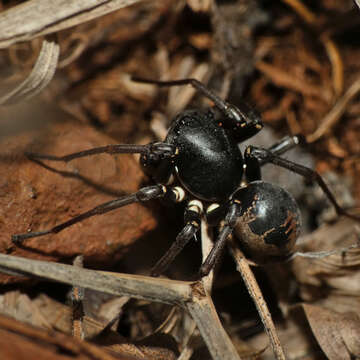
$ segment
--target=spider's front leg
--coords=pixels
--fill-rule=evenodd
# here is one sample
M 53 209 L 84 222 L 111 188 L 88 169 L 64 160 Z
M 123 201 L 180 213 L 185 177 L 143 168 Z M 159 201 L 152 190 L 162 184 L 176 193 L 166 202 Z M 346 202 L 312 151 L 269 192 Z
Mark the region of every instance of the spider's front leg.
M 225 101 L 209 89 L 202 83 L 196 79 L 190 78 L 168 81 L 162 81 L 133 77 L 132 80 L 136 82 L 152 84 L 162 87 L 165 86 L 177 86 L 190 85 L 196 89 L 200 93 L 212 101 L 218 110 L 222 113 L 223 117 L 219 120 L 224 127 L 230 129 L 232 132 L 236 141 L 240 143 L 250 138 L 260 131 L 264 127 L 260 116 L 257 111 L 249 106 L 244 101 L 236 105 L 236 106 Z
M 145 145 L 127 144 L 116 144 L 103 146 L 69 154 L 64 156 L 58 156 L 28 152 L 26 155 L 31 159 L 38 159 L 55 161 L 68 162 L 74 159 L 105 153 L 110 154 L 135 154 L 137 153 L 146 155 L 149 158 L 158 159 L 162 159 L 174 156 L 176 152 L 175 147 L 170 144 L 163 142 L 153 142 Z
M 173 145 L 163 142 L 156 142 L 145 145 L 125 144 L 119 144 L 103 146 L 69 154 L 64 156 L 56 156 L 43 154 L 29 153 L 27 154 L 29 158 L 35 161 L 40 159 L 44 160 L 68 162 L 74 159 L 105 153 L 111 154 L 140 153 L 143 157 L 147 158 L 150 163 L 162 161 L 174 157 L 176 153 L 176 149 Z M 137 192 L 129 195 L 124 196 L 97 206 L 96 207 L 50 229 L 36 232 L 32 232 L 21 234 L 16 234 L 12 236 L 12 242 L 19 244 L 29 238 L 43 236 L 51 233 L 56 234 L 64 229 L 93 216 L 103 214 L 126 205 L 137 202 L 142 202 L 165 196 L 167 188 L 161 184 L 159 185 L 146 187 L 141 189 Z

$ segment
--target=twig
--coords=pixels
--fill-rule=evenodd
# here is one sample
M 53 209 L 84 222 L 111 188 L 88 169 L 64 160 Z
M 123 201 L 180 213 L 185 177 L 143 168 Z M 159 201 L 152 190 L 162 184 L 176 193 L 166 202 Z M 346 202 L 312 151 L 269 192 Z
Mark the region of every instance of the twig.
M 244 281 L 249 293 L 253 300 L 255 304 L 259 314 L 262 322 L 270 340 L 271 345 L 276 359 L 281 360 L 285 360 L 286 358 L 276 331 L 272 318 L 262 294 L 260 289 L 245 257 L 240 250 L 235 244 L 233 239 L 229 239 L 230 249 L 233 257 L 234 257 L 237 267 L 237 269 L 240 273 Z
M 98 271 L 80 268 L 69 265 L 29 259 L 2 254 L 0 254 L 0 272 L 15 275 L 36 277 L 99 291 L 113 295 L 129 296 L 135 298 L 181 306 L 189 311 L 195 321 L 204 340 L 214 360 L 240 360 L 238 353 L 222 326 L 210 297 L 206 292 L 201 281 L 191 282 L 179 281 L 141 276 Z
M 306 140 L 310 143 L 318 140 L 327 132 L 339 121 L 341 117 L 345 112 L 350 101 L 352 101 L 355 96 L 357 96 L 360 91 L 360 79 L 357 79 L 348 89 L 345 93 L 337 102 L 327 115 L 324 118 L 314 133 L 308 135 Z
M 73 285 L 71 293 L 72 311 L 72 335 L 79 339 L 84 339 L 85 337 L 83 326 L 84 308 L 83 309 L 84 290 L 82 287 L 74 286 Z M 80 255 L 75 258 L 73 265 L 76 267 L 83 268 L 83 257 L 84 256 Z
M 330 38 L 328 34 L 323 34 L 320 38 L 323 44 L 330 60 L 332 68 L 332 78 L 333 86 L 335 93 L 337 97 L 341 95 L 344 89 L 344 66 L 341 55 L 337 46 L 335 42 Z
M 59 1 L 37 0 L 31 0 L 0 13 L 0 48 L 5 48 L 17 42 L 31 40 L 37 37 L 52 33 L 78 25 L 119 9 L 141 1 L 139 0 L 84 0 L 80 1 L 66 0 Z
M 266 62 L 262 61 L 258 61 L 255 65 L 258 70 L 270 78 L 274 84 L 278 86 L 293 90 L 302 94 L 306 96 L 312 96 L 324 99 L 325 103 L 329 101 L 329 97 L 327 92 L 319 86 L 315 86 L 312 84 L 307 83 L 302 79 L 296 78 L 294 75 L 287 72 L 286 71 Z
M 317 18 L 315 14 L 310 11 L 301 1 L 297 0 L 283 0 L 283 2 L 293 8 L 295 12 L 299 14 L 303 20 L 309 24 L 313 24 L 315 23 Z
M 54 350 L 54 355 L 58 353 L 62 358 L 71 359 L 113 360 L 120 359 L 108 353 L 108 351 L 88 342 L 69 337 L 61 333 L 53 331 L 49 332 L 15 321 L 11 321 L 8 317 L 0 316 L 0 327 L 2 333 L 0 355 L 2 359 L 15 359 L 15 353 L 17 359 L 21 358 L 39 358 L 44 359 L 44 356 L 50 356 L 48 352 L 41 352 L 42 356 L 38 357 L 39 352 L 36 351 L 38 346 Z M 21 351 L 17 353 L 20 342 L 16 344 L 9 339 L 7 335 L 14 335 L 13 339 L 21 339 Z M 60 354 L 71 354 L 70 357 L 62 357 Z M 6 346 L 4 351 L 4 342 Z
M 207 257 L 212 249 L 213 245 L 212 237 L 210 233 L 213 230 L 209 228 L 209 227 L 204 219 L 202 219 L 201 224 L 201 234 L 202 256 L 202 262 L 204 262 Z M 213 283 L 214 275 L 214 269 L 212 269 L 208 275 L 202 278 L 202 281 L 204 285 L 204 287 L 209 294 L 211 293 Z
M 227 335 L 218 317 L 213 303 L 210 297 L 206 294 L 202 285 L 198 286 L 201 283 L 195 283 L 197 284 L 193 287 L 194 293 L 193 301 L 186 303 L 186 307 L 195 321 L 203 338 L 206 343 L 208 348 L 214 359 L 231 360 L 240 359 L 240 358 L 235 348 L 230 339 Z M 231 352 L 234 355 L 230 355 Z

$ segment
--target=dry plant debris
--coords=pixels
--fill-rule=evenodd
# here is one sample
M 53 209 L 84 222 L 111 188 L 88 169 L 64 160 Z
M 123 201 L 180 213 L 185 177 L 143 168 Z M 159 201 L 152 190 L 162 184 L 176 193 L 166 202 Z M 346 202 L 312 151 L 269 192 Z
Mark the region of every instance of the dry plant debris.
M 56 109 L 52 114 L 53 123 L 46 126 L 35 134 L 21 135 L 12 138 L 11 143 L 6 138 L 1 145 L 1 177 L 8 180 L 2 186 L 3 194 L 0 207 L 2 219 L 9 219 L 2 222 L 4 231 L 0 236 L 1 252 L 8 252 L 13 246 L 7 234 L 15 232 L 21 227 L 26 231 L 29 227 L 40 228 L 63 221 L 75 214 L 85 211 L 95 203 L 102 203 L 122 194 L 136 191 L 144 177 L 135 160 L 131 156 L 117 157 L 97 157 L 66 165 L 52 164 L 46 169 L 41 164 L 29 161 L 23 154 L 27 151 L 49 152 L 61 154 L 65 152 L 109 144 L 113 140 L 88 126 L 78 123 L 74 127 L 74 120 L 67 119 L 62 112 L 56 114 Z M 91 222 L 82 224 L 65 235 L 53 237 L 50 241 L 31 241 L 23 248 L 15 247 L 12 254 L 26 255 L 39 258 L 60 259 L 64 257 L 70 258 L 82 253 L 92 264 L 103 263 L 114 264 L 132 244 L 137 239 L 155 227 L 156 222 L 150 211 L 141 206 L 134 205 L 123 211 L 116 212 L 106 217 L 98 217 Z M 44 117 L 32 106 L 26 110 Z M 60 116 L 61 122 L 55 120 L 55 116 Z M 26 178 L 25 182 L 16 180 Z M 57 207 L 51 206 L 57 202 Z
M 212 0 L 153 1 L 61 1 L 30 0 L 19 5 L 18 1 L 0 1 L 0 101 L 2 105 L 0 112 L 0 250 L 2 254 L 0 268 L 9 275 L 1 275 L 0 322 L 1 339 L 0 358 L 23 359 L 31 353 L 34 358 L 123 359 L 176 359 L 209 359 L 204 340 L 214 357 L 233 359 L 230 354 L 237 351 L 240 358 L 274 359 L 274 355 L 250 299 L 246 297 L 241 278 L 225 257 L 224 266 L 211 282 L 163 282 L 164 288 L 175 286 L 175 292 L 183 289 L 202 296 L 178 307 L 152 303 L 164 299 L 164 293 L 141 300 L 129 299 L 151 288 L 147 285 L 127 292 L 99 287 L 96 282 L 75 281 L 76 275 L 90 270 L 69 267 L 54 278 L 56 264 L 45 263 L 41 274 L 34 272 L 34 263 L 19 260 L 20 265 L 30 264 L 26 274 L 61 281 L 69 285 L 97 289 L 123 297 L 114 299 L 86 291 L 83 301 L 85 313 L 80 322 L 91 344 L 60 334 L 73 332 L 74 305 L 65 305 L 66 288 L 12 276 L 22 271 L 3 267 L 13 255 L 35 259 L 71 262 L 79 254 L 84 255 L 84 266 L 144 274 L 170 244 L 182 222 L 182 215 L 153 204 L 148 207 L 133 205 L 87 221 L 45 240 L 35 238 L 21 248 L 11 245 L 10 234 L 49 227 L 119 194 L 134 192 L 146 181 L 133 156 L 98 156 L 67 164 L 36 164 L 23 156 L 26 151 L 61 154 L 110 143 L 144 143 L 162 136 L 173 115 L 185 107 L 200 105 L 202 100 L 189 88 L 165 90 L 130 82 L 131 74 L 160 80 L 195 76 L 233 102 L 244 97 L 258 108 L 268 126 L 279 134 L 301 133 L 308 138 L 317 170 L 338 172 L 352 181 L 355 200 L 359 201 L 360 108 L 359 103 L 360 49 L 357 37 L 360 27 L 360 11 L 352 0 L 317 1 L 285 0 L 278 2 L 234 0 L 224 2 Z M 263 294 L 274 319 L 280 341 L 273 333 L 273 344 L 280 342 L 285 353 L 278 349 L 277 358 L 298 359 L 359 359 L 359 249 L 351 249 L 322 259 L 297 257 L 289 264 L 276 264 L 255 271 Z M 358 241 L 358 229 L 354 223 L 344 220 L 313 229 L 300 240 L 299 250 L 316 252 L 345 248 Z M 177 263 L 170 277 L 182 279 L 191 278 L 199 262 L 200 251 L 195 243 Z M 212 322 L 222 335 L 228 355 L 219 354 L 206 321 Z M 222 321 L 221 326 L 210 297 L 198 291 L 202 285 L 211 294 Z M 34 329 L 24 322 L 46 330 Z M 109 278 L 117 284 L 115 274 Z M 20 292 L 11 292 L 15 286 Z

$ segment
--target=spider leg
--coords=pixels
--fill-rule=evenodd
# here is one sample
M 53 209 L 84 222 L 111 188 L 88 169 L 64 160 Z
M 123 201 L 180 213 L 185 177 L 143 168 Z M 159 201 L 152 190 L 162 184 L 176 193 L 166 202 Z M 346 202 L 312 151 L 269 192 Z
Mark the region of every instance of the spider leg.
M 234 229 L 240 212 L 240 205 L 234 201 L 229 207 L 228 211 L 225 218 L 225 224 L 217 238 L 212 249 L 202 265 L 200 269 L 200 276 L 206 276 L 217 263 L 219 260 L 226 244 L 227 239 Z
M 67 162 L 77 158 L 106 153 L 111 154 L 137 153 L 156 156 L 164 158 L 174 156 L 176 150 L 173 145 L 162 142 L 156 142 L 154 143 L 150 143 L 146 145 L 126 144 L 120 144 L 108 145 L 94 148 L 70 154 L 63 156 L 56 156 L 43 154 L 33 153 L 27 153 L 27 156 L 31 159 L 42 159 L 54 161 L 62 161 Z
M 166 270 L 176 257 L 186 245 L 194 236 L 200 228 L 201 220 L 202 206 L 201 202 L 197 201 L 190 201 L 187 206 L 185 210 L 184 216 L 185 220 L 185 225 L 181 232 L 177 236 L 175 241 L 168 250 L 154 266 L 151 272 L 152 276 L 157 276 L 166 271 Z
M 234 131 L 236 141 L 241 142 L 248 139 L 256 134 L 264 127 L 259 114 L 253 109 L 243 102 L 237 104 L 236 106 L 225 101 L 209 89 L 202 83 L 194 78 L 190 78 L 168 81 L 161 81 L 136 77 L 132 77 L 132 81 L 163 86 L 174 86 L 191 85 L 204 96 L 211 100 L 215 105 L 225 116 L 225 122 L 227 122 L 226 126 Z
M 165 196 L 166 192 L 166 188 L 162 185 L 156 185 L 154 186 L 144 187 L 135 193 L 101 204 L 88 211 L 76 216 L 69 220 L 53 227 L 53 228 L 47 230 L 35 232 L 31 232 L 22 234 L 18 234 L 12 235 L 12 241 L 15 243 L 20 244 L 27 239 L 46 235 L 51 233 L 56 234 L 64 229 L 93 216 L 103 214 L 108 212 L 133 203 L 139 202 L 143 202 Z
M 245 151 L 245 157 L 256 158 L 260 162 L 262 161 L 271 163 L 278 166 L 285 168 L 306 178 L 312 181 L 314 181 L 319 185 L 335 208 L 338 215 L 343 215 L 358 221 L 360 221 L 360 217 L 353 215 L 349 213 L 343 208 L 339 205 L 334 196 L 320 175 L 315 171 L 305 166 L 301 165 L 280 157 L 276 155 L 269 150 L 252 146 L 248 146 Z
M 269 148 L 267 150 L 271 151 L 273 154 L 279 156 L 292 149 L 299 145 L 305 145 L 306 141 L 303 135 L 299 134 L 295 134 L 297 135 L 290 136 L 286 136 L 273 145 Z M 265 163 L 262 159 L 259 161 L 261 166 Z
M 200 92 L 204 96 L 213 101 L 214 103 L 221 111 L 226 112 L 229 105 L 217 95 L 209 89 L 201 82 L 193 78 L 188 78 L 176 80 L 166 81 L 162 81 L 150 79 L 146 79 L 137 77 L 132 77 L 132 81 L 143 83 L 152 84 L 162 87 L 163 86 L 175 86 L 190 85 Z
M 168 250 L 154 266 L 151 271 L 151 275 L 156 277 L 165 272 L 168 267 L 173 261 L 175 258 L 193 237 L 199 229 L 199 226 L 191 223 L 188 223 L 177 236 L 175 241 Z
M 252 155 L 251 153 L 245 152 L 244 158 L 246 166 L 245 171 L 246 178 L 249 183 L 256 180 L 261 180 L 261 167 L 270 161 L 264 158 L 258 158 Z M 306 143 L 302 135 L 296 135 L 292 136 L 287 136 L 283 138 L 266 150 L 273 152 L 272 153 L 278 156 L 292 149 L 298 145 Z

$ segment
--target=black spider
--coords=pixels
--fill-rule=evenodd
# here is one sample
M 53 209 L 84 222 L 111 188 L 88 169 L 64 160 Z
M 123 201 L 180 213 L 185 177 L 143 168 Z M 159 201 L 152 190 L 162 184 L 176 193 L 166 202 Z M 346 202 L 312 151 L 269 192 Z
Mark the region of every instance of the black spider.
M 225 102 L 195 79 L 186 79 L 171 81 L 159 81 L 134 78 L 134 81 L 153 84 L 160 86 L 191 85 L 214 103 L 217 109 L 187 110 L 176 116 L 163 142 L 153 142 L 146 145 L 110 145 L 87 150 L 60 157 L 38 154 L 31 154 L 32 158 L 67 162 L 73 159 L 100 153 L 139 153 L 141 164 L 144 170 L 154 181 L 157 185 L 145 187 L 135 193 L 104 203 L 48 230 L 13 235 L 12 240 L 16 243 L 21 243 L 26 239 L 59 232 L 68 227 L 87 218 L 110 211 L 135 202 L 143 202 L 158 198 L 163 198 L 176 202 L 187 201 L 184 217 L 185 225 L 168 251 L 158 262 L 153 269 L 153 275 L 163 273 L 176 256 L 198 231 L 203 216 L 211 227 L 220 225 L 221 229 L 210 253 L 200 268 L 201 275 L 207 275 L 218 260 L 230 234 L 235 231 L 241 247 L 249 257 L 258 262 L 264 262 L 270 259 L 287 257 L 291 254 L 300 230 L 301 221 L 298 205 L 292 196 L 279 186 L 262 181 L 260 167 L 267 162 L 285 168 L 318 183 L 334 206 L 338 214 L 359 220 L 356 216 L 347 213 L 338 203 L 318 173 L 311 169 L 278 156 L 305 140 L 300 136 L 289 136 L 267 149 L 248 146 L 242 156 L 238 144 L 250 138 L 260 131 L 263 127 L 260 117 L 256 112 L 243 103 L 237 106 Z

